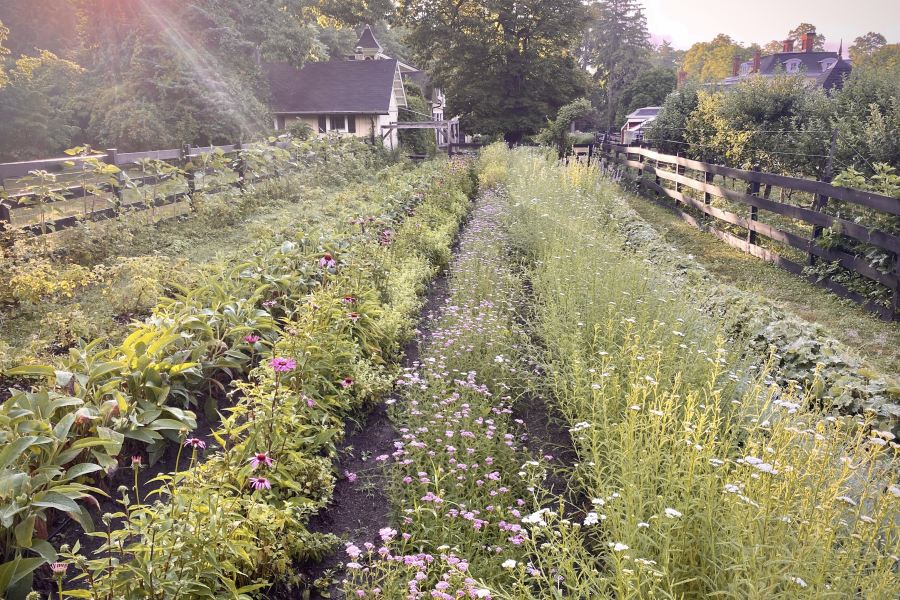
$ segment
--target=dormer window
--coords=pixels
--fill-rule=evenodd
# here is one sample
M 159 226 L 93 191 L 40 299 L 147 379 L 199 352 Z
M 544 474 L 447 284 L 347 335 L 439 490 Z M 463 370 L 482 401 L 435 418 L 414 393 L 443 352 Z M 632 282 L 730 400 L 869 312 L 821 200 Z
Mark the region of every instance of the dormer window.
M 749 71 L 749 64 L 746 64 L 746 63 L 741 65 L 741 75 L 746 77 Z
M 792 59 L 785 62 L 785 69 L 786 73 L 796 73 L 800 70 L 801 61 L 798 59 Z
M 823 72 L 828 70 L 830 69 L 836 64 L 837 60 L 835 59 L 826 59 L 822 61 L 820 61 L 820 62 L 822 69 Z

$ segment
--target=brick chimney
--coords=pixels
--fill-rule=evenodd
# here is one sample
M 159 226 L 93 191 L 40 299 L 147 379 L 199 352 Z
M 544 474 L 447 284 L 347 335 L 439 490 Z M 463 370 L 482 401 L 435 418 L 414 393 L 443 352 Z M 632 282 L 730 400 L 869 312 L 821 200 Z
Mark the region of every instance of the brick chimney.
M 761 52 L 762 51 L 758 50 L 754 52 L 753 61 L 752 73 L 759 73 L 760 67 L 761 56 Z
M 802 52 L 813 52 L 813 48 L 815 44 L 816 33 L 804 33 L 802 36 Z
M 677 88 L 679 88 L 683 85 L 686 80 L 687 76 L 687 72 L 683 70 L 679 70 L 677 73 Z
M 783 42 L 783 53 L 786 53 L 793 52 L 794 41 L 792 40 L 786 40 L 784 41 Z
M 741 60 L 741 56 L 734 56 L 733 59 L 733 76 L 738 76 L 740 69 Z

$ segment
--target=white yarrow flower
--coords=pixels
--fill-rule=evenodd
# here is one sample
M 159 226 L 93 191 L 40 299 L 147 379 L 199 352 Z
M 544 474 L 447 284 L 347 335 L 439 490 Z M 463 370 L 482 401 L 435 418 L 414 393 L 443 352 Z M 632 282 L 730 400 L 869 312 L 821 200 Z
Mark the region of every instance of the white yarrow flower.
M 807 586 L 807 584 L 802 578 L 798 577 L 793 577 L 792 576 L 791 581 L 798 584 L 802 588 L 808 587 Z
M 502 563 L 502 567 L 505 568 L 512 569 L 516 567 L 518 563 L 514 560 L 510 559 Z
M 622 543 L 617 543 L 613 544 L 611 541 L 609 544 L 612 549 L 616 552 L 621 552 L 629 549 L 629 546 L 626 545 Z
M 671 519 L 674 519 L 682 516 L 682 513 L 672 508 L 666 508 L 664 512 L 667 517 Z

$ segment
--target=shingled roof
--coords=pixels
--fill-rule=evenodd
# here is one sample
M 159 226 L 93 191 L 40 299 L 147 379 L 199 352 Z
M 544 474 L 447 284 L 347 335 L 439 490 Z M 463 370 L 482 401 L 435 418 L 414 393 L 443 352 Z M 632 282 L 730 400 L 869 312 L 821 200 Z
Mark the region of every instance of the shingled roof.
M 367 24 L 359 40 L 356 45 L 356 48 L 383 50 L 383 47 L 376 40 L 372 31 Z
M 839 60 L 834 66 L 821 74 L 816 81 L 816 86 L 830 92 L 833 89 L 842 90 L 845 79 L 852 71 L 852 65 L 843 60 Z
M 267 71 L 272 95 L 272 102 L 275 113 L 302 114 L 388 114 L 390 107 L 398 61 L 394 59 L 381 60 L 313 62 L 298 70 L 287 63 L 264 63 L 263 68 Z

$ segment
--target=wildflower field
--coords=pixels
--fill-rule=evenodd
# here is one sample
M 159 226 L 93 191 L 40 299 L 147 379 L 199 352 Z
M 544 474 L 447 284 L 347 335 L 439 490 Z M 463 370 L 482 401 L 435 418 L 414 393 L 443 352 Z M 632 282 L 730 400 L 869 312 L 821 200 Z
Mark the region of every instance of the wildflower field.
M 485 148 L 477 161 L 433 161 L 411 170 L 388 168 L 365 201 L 287 235 L 264 237 L 171 293 L 118 344 L 80 341 L 54 364 L 18 366 L 6 372 L 29 383 L 4 403 L 0 522 L 5 536 L 0 586 L 9 597 L 23 597 L 41 577 L 54 583 L 44 595 L 90 598 L 276 598 L 350 597 L 395 600 L 478 598 L 895 598 L 900 587 L 900 486 L 891 407 L 856 393 L 847 360 L 802 365 L 775 328 L 740 327 L 722 306 L 740 304 L 686 258 L 657 253 L 652 232 L 627 210 L 619 187 L 597 166 L 557 164 L 555 150 Z M 336 483 L 358 491 L 377 474 L 389 514 L 370 537 L 338 537 L 310 522 L 334 503 Z M 364 459 L 366 472 L 343 471 L 348 424 L 379 403 L 385 405 L 396 434 L 384 450 Z M 337 590 L 301 578 L 302 567 L 337 552 Z M 57 546 L 46 540 L 67 515 L 89 532 L 87 542 Z M 173 469 L 141 482 L 141 470 L 168 451 L 175 454 Z M 816 347 L 822 356 L 844 356 L 826 339 Z

